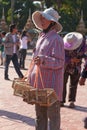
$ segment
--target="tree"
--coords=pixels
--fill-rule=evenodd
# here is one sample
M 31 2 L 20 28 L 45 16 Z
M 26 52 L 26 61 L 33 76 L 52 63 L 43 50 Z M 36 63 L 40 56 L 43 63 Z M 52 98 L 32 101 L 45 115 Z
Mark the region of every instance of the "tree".
M 31 7 L 31 14 L 35 9 L 35 7 L 31 1 L 32 0 L 17 0 L 15 4 L 14 18 L 15 20 L 18 24 L 19 29 L 22 29 L 24 26 L 29 16 L 29 10 Z M 19 18 L 18 16 L 19 13 Z
M 19 29 L 22 29 L 24 26 L 26 22 L 29 15 L 29 8 L 31 8 L 31 12 L 33 12 L 35 10 L 35 6 L 33 5 L 33 1 L 31 0 L 15 0 L 15 1 L 14 5 L 12 2 L 12 9 L 11 6 L 11 1 L 13 2 L 13 0 L 6 1 L 8 0 L 2 0 L 0 3 L 0 8 L 1 6 L 0 11 L 1 13 L 4 6 L 5 10 L 5 15 L 7 23 L 10 24 L 11 22 L 11 20 L 16 23 L 18 24 Z M 0 14 L 1 17 L 3 15 L 1 14 Z M 13 14 L 12 12 L 13 10 Z
M 75 31 L 76 30 L 76 26 L 78 25 L 81 15 L 81 11 L 82 9 L 84 13 L 85 11 L 84 16 L 84 20 L 86 20 L 87 18 L 86 11 L 87 13 L 87 7 L 86 9 L 87 5 L 87 0 L 75 0 L 71 1 L 69 0 L 65 0 L 63 3 L 61 8 L 60 9 L 60 13 L 62 17 L 61 19 L 62 25 L 63 23 L 64 30 L 69 31 Z
M 49 0 L 40 0 L 38 1 L 44 2 L 47 8 L 50 7 L 54 7 L 57 11 L 58 9 L 58 12 L 61 16 L 60 22 L 61 22 L 63 26 L 63 30 L 66 31 L 75 31 L 76 27 L 79 22 L 80 18 L 81 10 L 83 10 L 84 20 L 86 24 L 87 27 L 87 13 L 86 15 L 87 9 L 87 0 L 71 0 L 73 1 L 69 0 L 50 0 L 50 3 Z M 19 29 L 22 29 L 24 26 L 26 22 L 29 15 L 29 8 L 31 8 L 31 13 L 32 13 L 36 10 L 40 10 L 40 7 L 38 6 L 36 7 L 33 3 L 34 0 L 15 0 L 15 2 L 13 16 L 14 21 L 18 24 Z M 4 6 L 5 12 L 5 17 L 8 24 L 12 23 L 11 22 L 11 16 L 12 12 L 11 7 L 11 0 L 1 0 L 0 3 L 0 16 L 2 16 L 2 10 Z

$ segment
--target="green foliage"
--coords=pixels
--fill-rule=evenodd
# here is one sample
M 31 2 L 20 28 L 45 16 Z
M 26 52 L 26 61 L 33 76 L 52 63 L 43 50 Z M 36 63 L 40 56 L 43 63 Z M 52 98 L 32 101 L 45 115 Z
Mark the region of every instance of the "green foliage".
M 15 2 L 15 7 L 14 14 L 17 14 L 15 15 L 17 16 L 14 15 L 14 18 L 18 25 L 19 29 L 22 29 L 26 23 L 27 20 L 29 16 L 29 9 L 31 9 L 31 13 L 34 11 L 35 7 L 31 1 L 29 0 L 19 0 L 19 2 L 18 0 L 16 4 Z M 17 15 L 19 12 L 19 17 L 20 16 L 18 19 Z M 15 13 L 15 12 L 16 12 L 17 13 Z M 18 11 L 18 12 L 17 12 L 17 11 Z
M 78 14 L 75 8 L 74 10 L 70 5 L 70 8 L 67 4 L 66 6 L 64 6 L 60 9 L 60 13 L 61 17 L 60 21 L 63 26 L 63 30 L 68 31 L 75 31 L 76 29 L 76 27 L 78 23 L 78 18 L 79 20 Z
M 15 1 L 14 8 L 13 16 L 14 22 L 18 24 L 19 29 L 22 29 L 24 26 L 26 22 L 29 15 L 29 8 L 31 8 L 31 11 L 32 13 L 35 9 L 35 7 L 32 2 L 34 1 L 28 0 L 13 0 Z M 4 6 L 5 14 L 5 18 L 8 25 L 11 23 L 11 16 L 12 12 L 11 7 L 11 0 L 7 1 L 9 0 L 1 0 L 3 1 L 0 0 L 0 17 L 1 15 L 0 20 L 2 17 L 2 10 Z M 18 16 L 19 14 L 19 18 Z
M 8 15 L 7 20 L 10 25 L 11 19 L 11 12 L 12 14 L 11 7 L 8 11 Z
M 53 7 L 53 2 L 54 4 L 53 0 L 50 0 L 50 3 L 49 0 L 45 0 L 47 8 L 51 7 L 52 5 Z

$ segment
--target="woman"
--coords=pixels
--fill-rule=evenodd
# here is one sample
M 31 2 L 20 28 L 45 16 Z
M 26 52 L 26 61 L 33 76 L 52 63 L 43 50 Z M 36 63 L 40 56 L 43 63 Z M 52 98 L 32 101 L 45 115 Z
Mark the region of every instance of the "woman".
M 67 34 L 66 34 L 64 38 L 63 37 L 64 42 L 65 56 L 65 64 L 64 79 L 63 95 L 63 99 L 61 105 L 62 106 L 64 106 L 64 104 L 66 101 L 67 89 L 68 85 L 67 85 L 69 77 L 70 77 L 69 89 L 68 98 L 69 103 L 70 101 L 69 106 L 71 108 L 75 108 L 75 106 L 74 102 L 76 101 L 77 91 L 78 82 L 80 77 L 81 70 L 82 58 L 85 58 L 86 57 L 85 53 L 87 50 L 87 46 L 82 34 L 77 32 L 71 32 Z
M 36 83 L 38 88 L 43 88 L 43 86 L 44 84 L 44 88 L 52 88 L 55 90 L 56 94 L 58 97 L 58 101 L 53 104 L 52 106 L 48 107 L 44 107 L 37 104 L 35 105 L 36 111 L 36 130 L 47 130 L 47 126 L 48 120 L 49 117 L 50 125 L 50 130 L 60 130 L 60 102 L 62 99 L 63 80 L 64 62 L 64 46 L 62 38 L 59 36 L 57 32 L 59 32 L 62 30 L 62 26 L 61 25 L 58 21 L 60 17 L 58 14 L 59 13 L 52 8 L 49 8 L 42 12 L 40 11 L 33 12 L 32 19 L 36 27 L 41 30 L 41 32 L 38 39 L 36 44 L 36 48 L 34 50 L 33 56 L 32 61 L 33 59 L 34 64 L 31 69 L 28 76 L 29 83 L 33 86 L 34 86 L 35 80 L 35 75 L 38 71 L 38 67 L 42 76 L 43 84 L 43 85 L 42 84 L 39 73 L 38 72 L 38 77 Z
M 20 43 L 20 51 L 19 49 L 20 57 L 20 62 L 19 60 L 20 67 L 21 69 L 25 69 L 25 61 L 27 52 L 28 44 L 28 35 L 27 31 L 23 31 L 21 36 Z

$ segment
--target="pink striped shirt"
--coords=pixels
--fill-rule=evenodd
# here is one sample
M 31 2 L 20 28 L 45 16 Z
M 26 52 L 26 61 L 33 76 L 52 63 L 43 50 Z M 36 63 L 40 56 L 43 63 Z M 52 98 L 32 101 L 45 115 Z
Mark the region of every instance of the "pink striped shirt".
M 41 33 L 39 38 L 36 44 L 36 49 L 34 53 L 33 54 L 33 58 L 37 56 L 40 56 L 42 62 L 43 63 L 39 66 L 40 70 L 42 76 L 43 84 L 42 83 L 41 81 L 40 74 L 38 74 L 38 76 L 36 84 L 38 88 L 43 88 L 43 86 L 44 84 L 44 88 L 53 88 L 58 96 L 58 98 L 61 102 L 62 98 L 63 82 L 64 66 L 65 55 L 64 50 L 64 46 L 62 38 L 57 34 L 55 30 L 53 30 L 47 33 L 48 34 Z M 28 76 L 30 84 L 34 86 L 35 78 L 36 71 L 37 67 L 38 66 L 34 65 L 33 66 L 30 73 L 29 72 L 29 76 Z

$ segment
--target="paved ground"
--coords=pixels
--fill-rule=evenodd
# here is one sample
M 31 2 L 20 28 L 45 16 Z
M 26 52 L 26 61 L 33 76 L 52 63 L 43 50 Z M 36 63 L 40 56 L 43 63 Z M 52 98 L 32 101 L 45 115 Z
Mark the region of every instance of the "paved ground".
M 3 66 L 0 66 L 0 74 L 1 72 L 0 79 L 0 130 L 35 130 L 35 114 L 34 105 L 29 105 L 26 103 L 22 101 L 22 98 L 14 96 L 13 95 L 13 89 L 11 88 L 12 82 L 13 81 L 8 81 L 4 80 L 3 76 L 4 70 Z M 68 101 L 65 105 L 65 107 L 61 108 L 61 130 L 85 130 L 84 128 L 84 124 L 83 120 L 87 115 L 87 82 L 86 85 L 81 87 L 82 86 L 78 86 L 77 96 L 76 107 L 77 108 L 73 109 L 68 108 Z M 9 78 L 12 80 L 15 78 L 13 77 L 17 77 L 17 76 L 13 67 L 11 63 L 10 66 L 9 72 L 10 76 Z M 30 60 L 31 60 L 31 55 L 32 51 L 29 51 L 29 52 L 26 59 L 26 68 L 28 68 Z M 22 70 L 22 71 L 25 75 L 26 71 L 26 70 Z

